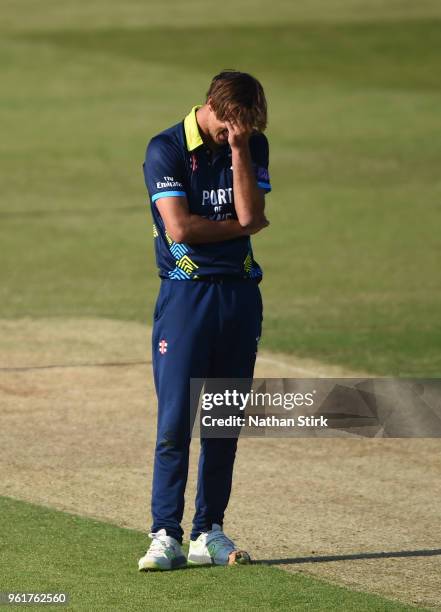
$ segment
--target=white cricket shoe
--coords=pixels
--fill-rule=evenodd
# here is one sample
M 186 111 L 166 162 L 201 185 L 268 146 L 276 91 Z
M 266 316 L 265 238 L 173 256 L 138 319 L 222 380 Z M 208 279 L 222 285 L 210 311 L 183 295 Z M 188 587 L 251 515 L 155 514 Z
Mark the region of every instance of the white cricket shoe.
M 238 550 L 234 543 L 225 535 L 220 525 L 214 523 L 210 531 L 201 533 L 199 537 L 194 541 L 190 541 L 188 560 L 189 564 L 205 565 L 212 564 L 218 565 L 239 564 L 248 564 L 252 562 L 248 553 L 242 550 Z
M 186 565 L 187 561 L 179 543 L 174 537 L 167 536 L 165 529 L 161 529 L 157 532 L 148 534 L 152 541 L 149 548 L 144 556 L 139 560 L 138 565 L 139 570 L 169 570 L 178 568 Z

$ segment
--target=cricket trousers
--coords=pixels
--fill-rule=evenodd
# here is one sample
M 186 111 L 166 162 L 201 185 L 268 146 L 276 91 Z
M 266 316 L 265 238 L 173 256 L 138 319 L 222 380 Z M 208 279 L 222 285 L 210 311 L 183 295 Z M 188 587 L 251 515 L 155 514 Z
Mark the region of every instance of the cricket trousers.
M 261 292 L 256 280 L 225 278 L 220 280 L 186 281 L 162 279 L 153 317 L 152 348 L 154 380 L 158 401 L 157 434 L 155 450 L 152 492 L 152 532 L 165 527 L 167 534 L 182 542 L 183 531 L 181 525 L 184 508 L 184 497 L 188 474 L 191 433 L 190 404 L 190 378 L 253 378 L 258 342 L 261 335 L 263 310 Z M 233 469 L 238 438 L 202 438 L 198 468 L 198 481 L 191 539 L 196 539 L 202 531 L 211 530 L 213 522 L 222 525 L 231 490 Z

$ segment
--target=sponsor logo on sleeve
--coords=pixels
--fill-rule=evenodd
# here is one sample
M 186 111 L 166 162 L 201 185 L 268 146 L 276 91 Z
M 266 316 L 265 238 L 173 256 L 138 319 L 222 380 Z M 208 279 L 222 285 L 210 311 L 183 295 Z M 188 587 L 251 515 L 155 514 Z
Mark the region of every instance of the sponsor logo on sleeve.
M 269 182 L 269 173 L 267 169 L 262 167 L 257 167 L 256 171 L 257 177 L 257 179 L 265 182 Z
M 182 183 L 169 176 L 164 176 L 162 181 L 157 181 L 156 184 L 156 188 L 159 189 L 175 187 L 178 187 L 183 188 L 183 187 Z

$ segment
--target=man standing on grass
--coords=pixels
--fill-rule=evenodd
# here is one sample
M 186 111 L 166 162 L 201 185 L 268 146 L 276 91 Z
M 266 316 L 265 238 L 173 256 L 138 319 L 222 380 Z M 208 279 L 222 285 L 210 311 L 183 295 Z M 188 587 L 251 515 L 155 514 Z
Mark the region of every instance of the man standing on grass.
M 263 133 L 267 122 L 266 100 L 261 84 L 249 74 L 228 70 L 213 77 L 204 106 L 194 106 L 183 121 L 155 136 L 148 145 L 144 165 L 145 182 L 150 196 L 156 257 L 161 284 L 154 311 L 152 339 L 154 381 L 158 398 L 158 416 L 152 492 L 152 542 L 146 554 L 139 561 L 139 570 L 167 570 L 185 565 L 187 561 L 181 549 L 183 531 L 181 527 L 188 470 L 191 433 L 190 420 L 190 378 L 252 378 L 262 321 L 262 300 L 259 285 L 263 271 L 254 259 L 250 236 L 269 225 L 264 213 L 265 194 L 271 190 L 268 172 L 268 142 Z M 188 558 L 188 563 L 225 565 L 234 562 L 245 563 L 250 561 L 248 553 L 239 550 L 223 531 L 223 521 L 230 494 L 237 438 L 201 438 L 196 504 Z

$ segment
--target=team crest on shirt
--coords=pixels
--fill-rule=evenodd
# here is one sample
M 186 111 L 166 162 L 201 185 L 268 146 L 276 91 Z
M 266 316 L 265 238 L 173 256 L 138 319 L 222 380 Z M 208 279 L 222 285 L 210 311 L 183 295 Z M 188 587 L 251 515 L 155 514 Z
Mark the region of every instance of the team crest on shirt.
M 158 344 L 159 348 L 159 352 L 164 355 L 167 351 L 168 344 L 166 340 L 162 338 Z
M 190 157 L 192 172 L 195 172 L 197 169 L 198 168 L 197 157 L 195 153 L 192 153 Z

